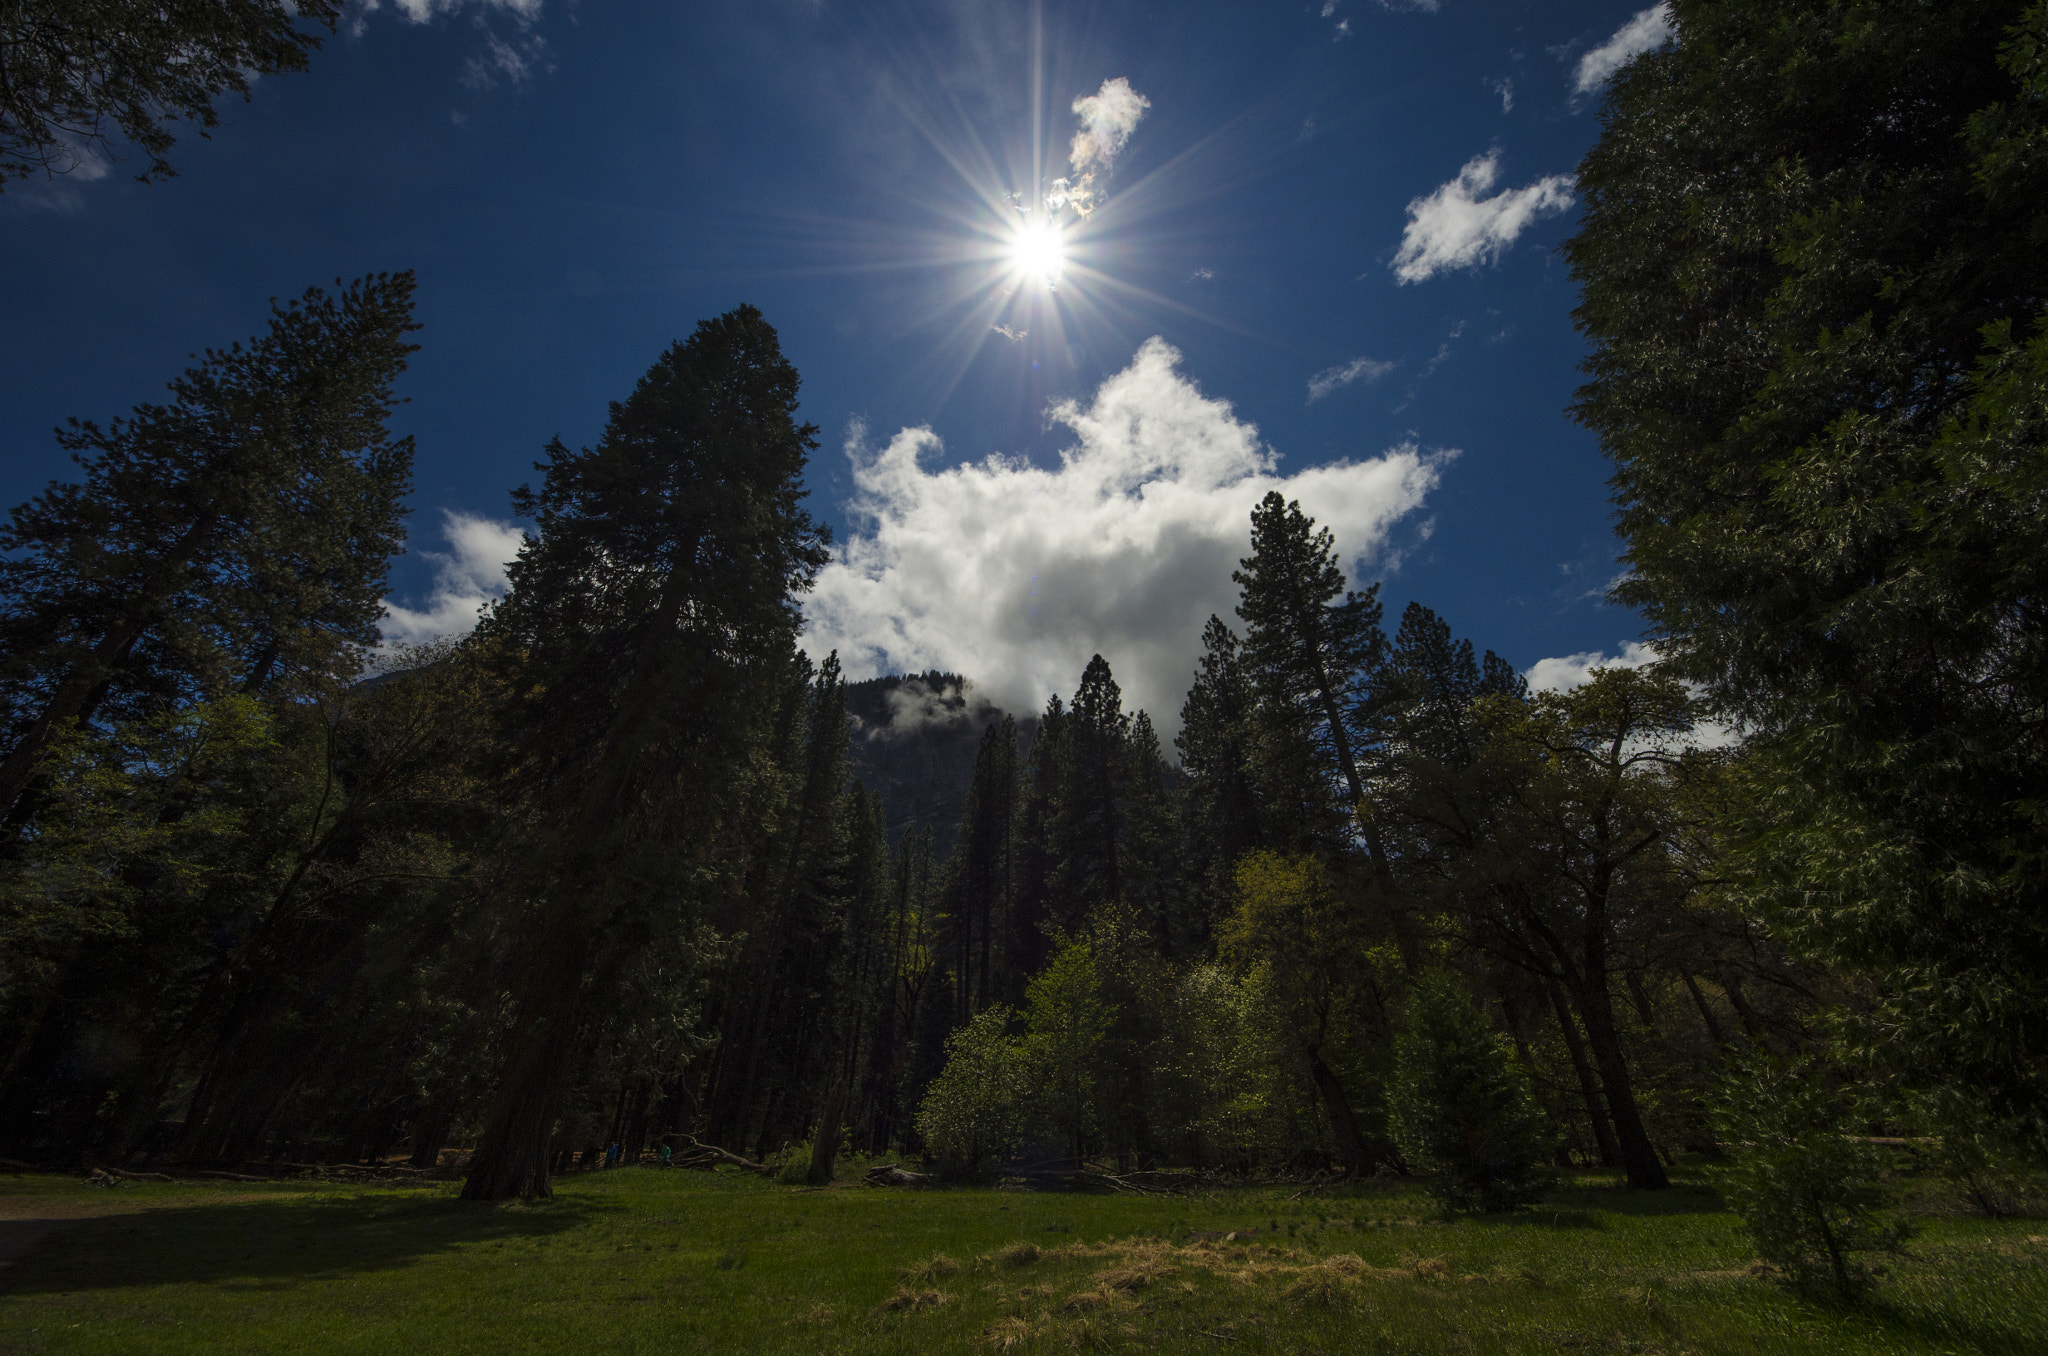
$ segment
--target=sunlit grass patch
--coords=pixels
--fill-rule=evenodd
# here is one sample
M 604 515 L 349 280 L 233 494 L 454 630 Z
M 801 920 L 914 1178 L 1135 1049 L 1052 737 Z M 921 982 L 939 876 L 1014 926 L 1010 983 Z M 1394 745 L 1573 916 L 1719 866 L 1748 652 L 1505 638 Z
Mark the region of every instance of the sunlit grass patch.
M 2043 1224 L 1943 1218 L 1880 1279 L 1869 1305 L 1836 1311 L 1811 1304 L 1759 1273 L 1737 1223 L 1704 1191 L 1647 1197 L 1591 1186 L 1511 1218 L 1443 1217 L 1406 1187 L 1298 1203 L 1259 1188 L 1179 1197 L 1083 1197 L 990 1190 L 887 1192 L 843 1188 L 793 1195 L 771 1183 L 710 1174 L 624 1170 L 565 1178 L 554 1201 L 514 1207 L 467 1205 L 449 1188 L 225 1191 L 164 1187 L 160 1208 L 73 1224 L 17 1269 L 0 1298 L 0 1350 L 71 1352 L 466 1352 L 833 1353 L 1051 1353 L 1081 1350 L 1371 1354 L 1617 1352 L 1746 1356 L 2048 1352 Z M 62 1209 L 84 1189 L 45 1178 L 36 1209 Z

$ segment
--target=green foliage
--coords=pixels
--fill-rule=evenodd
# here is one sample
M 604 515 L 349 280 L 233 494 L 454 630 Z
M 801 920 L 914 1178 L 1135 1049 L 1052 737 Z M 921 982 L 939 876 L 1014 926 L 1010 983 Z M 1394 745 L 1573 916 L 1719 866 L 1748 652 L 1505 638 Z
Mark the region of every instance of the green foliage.
M 1715 1126 L 1730 1148 L 1731 1165 L 1714 1173 L 1716 1184 L 1732 1209 L 1741 1217 L 1764 1260 L 1780 1268 L 1796 1285 L 1852 1298 L 1867 1284 L 1871 1273 L 1855 1254 L 1875 1250 L 1895 1250 L 1911 1233 L 1909 1225 L 1889 1209 L 1892 1200 L 1879 1150 L 1854 1134 L 1852 1099 L 1817 1066 L 1761 1055 L 1731 1073 L 1724 1082 Z
M 320 37 L 299 27 L 305 21 L 333 31 L 344 6 L 340 0 L 176 0 L 169 3 L 108 0 L 16 0 L 0 9 L 0 51 L 6 52 L 0 99 L 0 182 L 41 172 L 57 176 L 75 168 L 89 155 L 118 159 L 118 138 L 134 143 L 149 159 L 143 180 L 174 175 L 165 156 L 175 142 L 166 122 L 194 120 L 204 129 L 218 125 L 214 102 L 222 93 L 247 97 L 255 77 L 303 70 Z
M 1929 1087 L 1952 1083 L 2048 1138 L 2048 1051 L 2039 1017 L 2048 999 L 2048 880 L 2038 846 L 2048 791 L 2048 631 L 2041 610 L 2048 539 L 2042 437 L 2048 425 L 2048 363 L 2041 298 L 2048 293 L 2042 44 L 2048 7 L 2011 0 L 1674 0 L 1677 42 L 1636 59 L 1611 84 L 1602 139 L 1580 169 L 1585 224 L 1566 250 L 1585 291 L 1577 320 L 1594 344 L 1575 411 L 1611 455 L 1629 570 L 1615 597 L 1646 612 L 1666 660 L 1750 732 L 1750 784 L 1735 806 L 1733 875 L 1749 909 L 1812 963 L 1863 975 L 1880 990 L 1857 1057 Z
M 1027 986 L 1023 1051 L 1038 1118 L 1080 1161 L 1102 1114 L 1097 1090 L 1101 1079 L 1100 1055 L 1118 1013 L 1105 998 L 1092 943 L 1086 938 L 1070 938 L 1054 954 L 1047 968 Z
M 1275 1052 L 1279 1024 L 1263 982 L 1263 970 L 1239 980 L 1220 964 L 1197 964 L 1186 971 L 1168 996 L 1158 1065 L 1160 1140 L 1173 1157 L 1200 1167 L 1214 1165 L 1248 1171 L 1280 1137 L 1275 1121 L 1283 1091 Z
M 85 470 L 80 483 L 58 484 L 12 511 L 0 537 L 0 813 L 16 829 L 33 814 L 23 797 L 49 744 L 73 721 L 131 721 L 235 691 L 300 698 L 354 674 L 377 634 L 389 557 L 402 545 L 412 439 L 391 437 L 387 424 L 409 353 L 414 277 L 401 274 L 367 276 L 331 295 L 317 288 L 273 312 L 267 333 L 226 350 L 211 350 L 171 386 L 168 405 L 141 405 L 106 426 L 75 421 L 57 436 Z
M 1454 976 L 1442 970 L 1424 973 L 1409 994 L 1403 1027 L 1396 1041 L 1397 1066 L 1391 1100 L 1393 1133 L 1413 1166 L 1431 1176 L 1431 1191 L 1446 1208 L 1501 1212 L 1537 1201 L 1548 1182 L 1538 1166 L 1548 1151 L 1547 1136 L 1511 1042 L 1492 1027 Z
M 1000 1005 L 977 1015 L 947 1039 L 947 1065 L 928 1087 L 917 1114 L 917 1127 L 929 1153 L 946 1175 L 964 1180 L 983 1180 L 998 1170 L 1024 1131 L 1033 1091 L 1029 1056 L 1009 1030 L 1015 1014 Z
M 1906 1123 L 1919 1137 L 1918 1147 L 1931 1167 L 1958 1187 L 1977 1212 L 1989 1218 L 2010 1218 L 2037 1211 L 2048 1195 L 2048 1175 L 2038 1154 L 2015 1133 L 2015 1127 L 1991 1116 L 1983 1105 L 1947 1088 L 1908 1097 Z

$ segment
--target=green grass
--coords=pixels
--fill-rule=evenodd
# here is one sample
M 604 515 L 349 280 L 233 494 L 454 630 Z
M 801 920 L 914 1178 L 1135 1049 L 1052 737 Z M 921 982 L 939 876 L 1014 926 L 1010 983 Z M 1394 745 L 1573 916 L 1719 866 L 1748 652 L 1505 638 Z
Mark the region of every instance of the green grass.
M 0 1293 L 0 1351 L 273 1353 L 646 1352 L 1018 1352 L 1104 1349 L 1297 1353 L 1827 1353 L 2048 1352 L 2048 1246 L 2041 1223 L 1936 1217 L 1857 1308 L 1822 1307 L 1748 1273 L 1751 1256 L 1735 1220 L 1702 1185 L 1638 1195 L 1591 1175 L 1562 1186 L 1544 1207 L 1510 1219 L 1441 1219 L 1416 1189 L 1398 1186 L 1290 1203 L 1280 1191 L 1252 1189 L 1181 1198 L 1090 1197 L 987 1190 L 803 1190 L 735 1175 L 629 1169 L 564 1179 L 553 1202 L 492 1207 L 460 1203 L 452 1188 L 148 1185 L 108 1190 L 53 1177 L 0 1178 L 0 1215 L 82 1206 L 151 1208 L 68 1225 L 11 1270 Z M 1248 1241 L 1189 1239 L 1189 1231 L 1245 1231 Z

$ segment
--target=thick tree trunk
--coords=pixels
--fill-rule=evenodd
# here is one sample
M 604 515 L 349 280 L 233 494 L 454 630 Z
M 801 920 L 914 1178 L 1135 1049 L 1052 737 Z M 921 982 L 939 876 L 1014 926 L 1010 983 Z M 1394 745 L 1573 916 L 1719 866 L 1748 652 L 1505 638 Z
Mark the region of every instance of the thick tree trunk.
M 462 1194 L 463 1200 L 489 1200 L 550 1198 L 549 1157 L 555 1124 L 576 1051 L 576 1032 L 589 938 L 585 930 L 570 925 L 543 929 L 507 1045 L 508 1055 L 485 1134 L 472 1161 Z
M 453 1121 L 456 1101 L 452 1080 L 438 1092 L 429 1108 L 414 1122 L 411 1153 L 408 1160 L 409 1166 L 424 1170 L 435 1168 L 446 1145 Z
M 1663 1189 L 1671 1183 L 1643 1124 L 1633 1091 L 1632 1080 L 1614 1022 L 1611 999 L 1606 989 L 1604 972 L 1592 971 L 1578 988 L 1577 998 L 1588 1041 L 1605 1090 L 1628 1186 L 1639 1189 Z
M 1357 1123 L 1357 1119 L 1340 1081 L 1322 1058 L 1319 1050 L 1311 1050 L 1308 1055 L 1312 1080 L 1325 1107 L 1339 1155 L 1348 1177 L 1357 1179 L 1377 1164 L 1377 1156 L 1368 1149 Z
M 1584 1043 L 1561 987 L 1552 979 L 1546 985 L 1582 1094 L 1591 1124 L 1602 1167 L 1619 1167 L 1621 1158 L 1600 1086 L 1587 1057 Z

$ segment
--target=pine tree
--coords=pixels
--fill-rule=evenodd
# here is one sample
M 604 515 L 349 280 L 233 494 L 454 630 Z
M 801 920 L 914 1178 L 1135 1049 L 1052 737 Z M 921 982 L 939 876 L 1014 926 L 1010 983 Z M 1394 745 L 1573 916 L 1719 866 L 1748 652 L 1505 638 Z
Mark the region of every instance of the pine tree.
M 53 175 L 70 172 L 89 154 L 110 155 L 118 137 L 136 144 L 150 159 L 143 180 L 175 174 L 165 157 L 175 140 L 165 123 L 188 119 L 208 130 L 219 123 L 213 101 L 228 92 L 248 99 L 251 82 L 260 76 L 305 70 L 309 51 L 320 46 L 320 36 L 298 26 L 307 21 L 333 31 L 344 7 L 340 0 L 176 0 L 164 4 L 135 0 L 15 0 L 0 11 L 0 181 L 41 172 Z
M 1008 715 L 984 730 L 962 814 L 959 837 L 952 860 L 951 907 L 955 973 L 962 977 L 958 996 L 960 1021 L 997 1003 L 1009 985 L 998 971 L 1012 963 L 1007 941 L 1012 922 L 1017 881 L 1014 826 L 1019 788 L 1016 724 Z
M 388 558 L 401 547 L 412 439 L 390 437 L 392 386 L 411 351 L 413 276 L 401 273 L 359 279 L 332 296 L 317 288 L 273 312 L 268 333 L 224 351 L 213 350 L 171 386 L 170 404 L 141 406 L 107 426 L 75 421 L 57 437 L 86 470 L 83 482 L 57 486 L 13 511 L 0 542 L 0 793 L 0 813 L 16 828 L 33 809 L 24 799 L 44 753 L 65 729 L 79 721 L 135 719 L 233 691 L 263 692 L 301 676 L 341 675 L 359 663 L 358 647 L 375 642 Z
M 1362 592 L 1348 592 L 1330 529 L 1316 530 L 1313 520 L 1274 490 L 1252 511 L 1252 553 L 1232 576 L 1242 589 L 1238 613 L 1247 625 L 1244 653 L 1257 685 L 1269 739 L 1291 752 L 1297 749 L 1312 753 L 1311 779 L 1337 782 L 1347 814 L 1365 795 L 1352 714 L 1365 684 L 1386 649 L 1376 584 Z M 1377 870 L 1385 875 L 1385 856 L 1368 827 L 1367 844 Z
M 1181 731 L 1175 738 L 1183 784 L 1181 839 L 1185 856 L 1183 876 L 1190 899 L 1191 946 L 1205 946 L 1210 930 L 1231 908 L 1231 872 L 1240 856 L 1265 844 L 1260 825 L 1259 789 L 1252 770 L 1256 696 L 1237 636 L 1219 617 L 1212 616 L 1203 630 L 1203 655 L 1181 713 Z
M 1398 1064 L 1393 1097 L 1393 1129 L 1411 1165 L 1432 1176 L 1431 1190 L 1447 1208 L 1474 1208 L 1487 1212 L 1505 1211 L 1537 1200 L 1545 1181 L 1539 1169 L 1545 1150 L 1542 1122 L 1510 1039 L 1494 1030 L 1450 974 L 1438 971 L 1422 975 L 1410 996 L 1401 1033 L 1396 1042 Z
M 744 306 L 709 322 L 664 354 L 612 413 L 598 446 L 578 453 L 552 441 L 540 489 L 521 488 L 514 506 L 538 528 L 510 569 L 512 589 L 483 632 L 503 645 L 523 699 L 509 714 L 508 745 L 537 806 L 546 806 L 505 893 L 529 932 L 512 984 L 516 1005 L 494 1105 L 463 1192 L 470 1200 L 548 1195 L 549 1148 L 575 1049 L 584 979 L 626 922 L 656 906 L 672 910 L 691 855 L 716 825 L 739 769 L 761 737 L 761 678 L 788 661 L 801 620 L 793 599 L 823 565 L 825 536 L 801 508 L 801 474 L 816 431 L 794 419 L 798 378 L 758 310 Z

